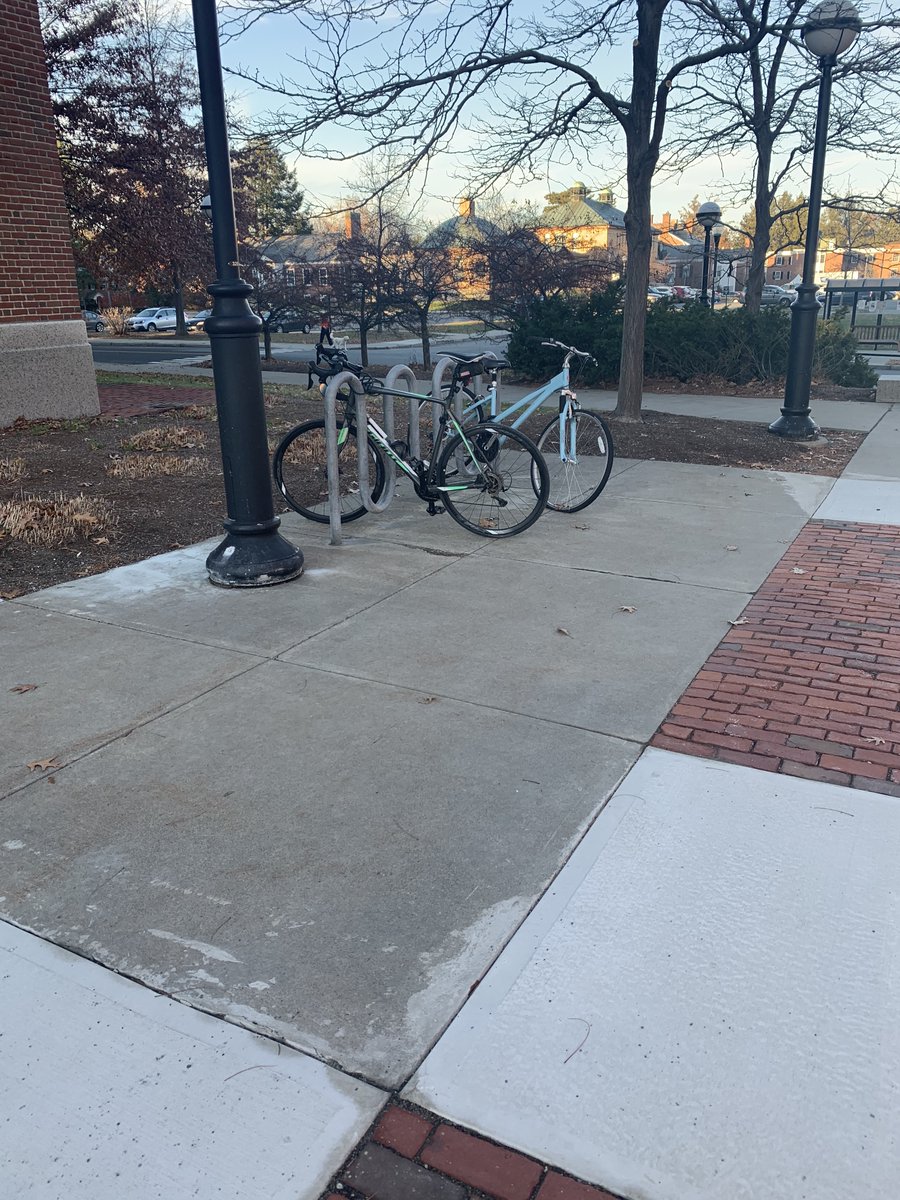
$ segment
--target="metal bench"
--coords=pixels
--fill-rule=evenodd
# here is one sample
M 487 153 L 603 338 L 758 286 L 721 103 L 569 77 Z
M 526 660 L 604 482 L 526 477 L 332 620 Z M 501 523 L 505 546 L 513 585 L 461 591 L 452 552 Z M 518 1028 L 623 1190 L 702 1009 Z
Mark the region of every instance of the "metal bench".
M 854 336 L 861 346 L 874 349 L 881 347 L 900 352 L 900 326 L 858 326 L 853 329 Z

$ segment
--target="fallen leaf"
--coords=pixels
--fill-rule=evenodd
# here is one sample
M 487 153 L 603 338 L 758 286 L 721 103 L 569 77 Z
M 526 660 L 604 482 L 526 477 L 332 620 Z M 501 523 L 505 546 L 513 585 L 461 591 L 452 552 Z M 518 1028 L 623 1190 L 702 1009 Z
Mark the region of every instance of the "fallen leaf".
M 635 606 L 624 605 L 619 607 L 618 611 L 625 613 L 633 613 L 637 611 Z
M 737 551 L 738 547 L 736 545 L 732 545 L 728 544 L 723 548 L 727 551 Z
M 36 760 L 26 763 L 28 771 L 39 770 L 52 770 L 60 768 L 62 765 L 56 756 L 52 756 L 41 760 Z
M 741 617 L 730 621 L 729 624 L 733 626 L 738 626 L 743 625 L 749 623 L 749 619 Z
M 578 530 L 587 530 L 591 527 L 589 525 L 581 524 L 574 524 L 574 528 Z
M 24 694 L 37 689 L 39 685 L 35 684 L 20 684 L 9 689 L 10 692 L 20 694 Z
M 867 737 L 862 739 L 877 746 L 885 744 L 885 738 L 874 737 Z
M 437 697 L 433 696 L 427 696 L 420 698 L 418 702 L 422 704 L 429 704 L 433 703 L 437 701 Z
M 110 544 L 110 540 L 105 537 L 98 537 L 91 539 L 94 544 L 101 545 L 106 545 Z
M 41 473 L 44 474 L 52 474 L 54 470 L 47 468 L 43 469 L 42 469 Z

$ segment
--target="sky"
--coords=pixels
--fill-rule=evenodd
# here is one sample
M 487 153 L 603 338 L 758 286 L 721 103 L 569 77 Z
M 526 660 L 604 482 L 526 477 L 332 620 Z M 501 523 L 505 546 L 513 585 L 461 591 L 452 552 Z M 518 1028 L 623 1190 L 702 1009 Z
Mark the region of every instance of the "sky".
M 695 160 L 690 170 L 671 177 L 659 173 L 654 181 L 653 210 L 657 222 L 667 210 L 674 216 L 695 197 L 719 202 L 726 222 L 736 224 L 749 206 L 749 199 L 734 197 L 736 182 L 751 175 L 753 156 L 750 152 L 723 160 L 716 157 Z M 268 77 L 295 76 L 300 72 L 297 60 L 305 52 L 298 25 L 292 17 L 266 16 L 239 37 L 223 43 L 222 54 L 224 67 L 249 67 Z M 511 179 L 500 189 L 504 201 L 527 201 L 542 207 L 547 192 L 563 190 L 579 178 L 595 189 L 611 187 L 619 208 L 625 208 L 624 155 L 613 152 L 591 163 L 575 160 L 563 166 L 549 166 L 541 179 Z M 343 199 L 353 194 L 353 165 L 288 154 L 314 212 L 340 208 Z M 473 181 L 465 176 L 465 167 L 448 155 L 437 157 L 429 168 L 428 178 L 417 180 L 416 194 L 422 193 L 418 213 L 428 221 L 442 221 L 456 210 L 457 199 L 471 189 Z M 874 162 L 859 155 L 832 152 L 828 160 L 826 185 L 836 194 L 875 192 L 890 172 L 891 164 Z M 265 113 L 272 101 L 245 81 L 226 75 L 226 86 L 236 110 L 253 118 Z M 611 60 L 622 59 L 622 47 L 614 47 Z M 189 10 L 191 0 L 172 0 Z M 798 190 L 802 190 L 803 175 L 797 177 Z

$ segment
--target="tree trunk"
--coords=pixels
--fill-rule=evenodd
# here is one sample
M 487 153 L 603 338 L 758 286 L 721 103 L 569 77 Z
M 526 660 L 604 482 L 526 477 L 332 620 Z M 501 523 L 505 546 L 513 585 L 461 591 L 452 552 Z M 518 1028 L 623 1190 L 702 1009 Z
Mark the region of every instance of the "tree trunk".
M 266 361 L 270 360 L 272 356 L 271 351 L 271 323 L 267 320 L 263 321 L 262 328 L 264 343 L 264 357 Z
M 757 138 L 757 158 L 754 199 L 754 231 L 752 239 L 749 269 L 744 304 L 747 311 L 754 313 L 760 312 L 762 291 L 765 280 L 765 265 L 770 246 L 773 219 L 771 211 L 772 197 L 770 184 L 771 156 L 771 145 L 762 144 Z
M 641 412 L 644 371 L 644 347 L 652 240 L 651 231 L 651 193 L 652 169 L 646 161 L 646 154 L 631 154 L 628 172 L 628 203 L 625 216 L 627 258 L 625 272 L 625 288 L 622 341 L 617 405 L 614 416 L 624 420 L 639 421 Z
M 420 312 L 420 333 L 422 345 L 423 359 L 423 365 L 426 370 L 431 370 L 432 362 L 431 363 L 430 343 L 427 312 Z
M 361 365 L 365 367 L 369 366 L 368 359 L 368 341 L 367 337 L 368 331 L 367 321 L 363 320 L 359 322 L 360 340 L 360 351 Z
M 187 337 L 187 329 L 184 311 L 183 290 L 179 266 L 176 262 L 172 268 L 173 289 L 174 293 L 176 314 L 176 326 L 175 333 L 176 337 Z

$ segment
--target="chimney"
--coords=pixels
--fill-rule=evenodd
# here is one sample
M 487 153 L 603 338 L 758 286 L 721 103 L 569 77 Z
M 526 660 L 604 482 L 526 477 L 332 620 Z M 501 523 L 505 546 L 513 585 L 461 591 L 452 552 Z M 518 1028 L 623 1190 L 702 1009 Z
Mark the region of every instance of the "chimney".
M 661 227 L 663 232 L 668 232 L 672 227 L 672 218 L 670 212 L 664 212 L 662 220 L 662 225 Z
M 359 211 L 351 211 L 346 214 L 345 221 L 345 235 L 347 239 L 352 239 L 361 237 L 361 215 Z
M 475 205 L 472 197 L 463 197 L 459 203 L 459 215 L 463 218 L 473 218 Z

